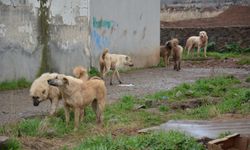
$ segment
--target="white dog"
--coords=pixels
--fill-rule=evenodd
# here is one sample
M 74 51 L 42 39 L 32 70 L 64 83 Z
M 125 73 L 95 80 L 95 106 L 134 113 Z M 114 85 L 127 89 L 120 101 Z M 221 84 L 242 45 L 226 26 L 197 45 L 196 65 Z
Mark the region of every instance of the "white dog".
M 199 57 L 200 51 L 201 50 L 199 49 L 204 48 L 204 57 L 208 57 L 206 55 L 208 40 L 208 37 L 206 32 L 204 31 L 200 31 L 199 34 L 199 36 L 193 36 L 189 37 L 186 43 L 185 49 L 189 50 L 188 51 L 188 56 L 190 52 L 190 50 L 191 50 L 196 47 L 197 47 L 197 52 Z
M 132 61 L 131 57 L 130 57 L 126 55 L 112 54 L 108 53 L 108 49 L 106 47 L 103 52 L 99 59 L 100 69 L 102 77 L 103 79 L 105 75 L 105 74 L 111 70 L 113 71 L 113 73 L 110 80 L 110 85 L 112 85 L 112 80 L 114 77 L 115 74 L 121 85 L 122 81 L 120 80 L 120 76 L 118 70 L 125 66 L 129 66 L 132 67 L 134 65 Z

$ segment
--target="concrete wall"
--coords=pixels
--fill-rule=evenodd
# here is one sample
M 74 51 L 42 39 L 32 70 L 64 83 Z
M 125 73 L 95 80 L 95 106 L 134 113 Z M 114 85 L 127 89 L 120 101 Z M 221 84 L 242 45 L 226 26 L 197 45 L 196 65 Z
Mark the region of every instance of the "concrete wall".
M 103 48 L 109 48 L 112 53 L 126 54 L 131 56 L 135 63 L 136 67 L 145 67 L 155 65 L 158 63 L 159 57 L 160 28 L 160 0 L 118 0 L 91 0 L 90 3 L 91 36 L 92 62 L 94 66 L 97 66 L 99 57 L 103 50 Z
M 38 31 L 37 18 L 36 11 L 32 5 L 28 3 L 17 3 L 13 6 L 10 1 L 0 1 L 0 81 L 9 80 L 25 77 L 27 79 L 33 79 L 36 74 L 40 64 L 40 56 L 41 56 L 40 52 L 41 46 L 39 46 L 37 38 L 38 36 Z
M 179 39 L 181 45 L 185 46 L 185 43 L 188 37 L 199 34 L 200 33 L 198 32 L 203 30 L 207 32 L 209 38 L 209 42 L 215 42 L 215 50 L 219 50 L 224 48 L 223 47 L 227 44 L 238 43 L 244 48 L 248 48 L 250 45 L 250 27 L 217 27 L 215 28 L 161 28 L 161 45 L 162 45 L 168 40 L 175 37 Z
M 87 67 L 93 66 L 98 67 L 99 56 L 105 47 L 110 48 L 112 53 L 128 54 L 134 59 L 136 67 L 144 67 L 158 64 L 159 56 L 160 30 L 160 0 L 122 0 L 118 1 L 114 0 L 49 0 L 46 5 L 49 9 L 49 29 L 48 34 L 49 64 L 52 71 L 71 75 L 73 67 L 80 65 Z M 43 45 L 41 43 L 41 32 L 39 32 L 39 13 L 40 1 L 34 0 L 0 0 L 0 77 L 0 81 L 19 79 L 23 77 L 29 80 L 33 80 L 38 72 L 41 65 Z
M 12 1 L 8 0 L 0 0 L 0 71 L 0 81 L 18 79 L 23 77 L 29 80 L 33 80 L 38 72 L 41 63 L 42 55 L 41 56 L 42 46 L 39 41 L 39 30 L 38 19 L 39 1 L 35 0 Z M 80 65 L 89 66 L 90 62 L 89 50 L 85 47 L 87 47 L 89 31 L 88 24 L 88 0 L 49 0 L 47 4 L 49 8 L 50 17 L 49 20 L 49 34 L 50 39 L 48 44 L 50 52 L 49 64 L 52 70 L 61 73 L 71 74 L 73 66 Z

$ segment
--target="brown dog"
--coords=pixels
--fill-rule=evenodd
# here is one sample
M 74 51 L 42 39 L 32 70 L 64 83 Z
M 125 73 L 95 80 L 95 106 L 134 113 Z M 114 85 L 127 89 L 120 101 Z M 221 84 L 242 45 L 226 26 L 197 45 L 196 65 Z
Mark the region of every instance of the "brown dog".
M 66 124 L 70 123 L 69 122 L 70 116 L 69 112 L 70 108 L 73 108 L 74 112 L 74 120 L 75 126 L 74 130 L 78 129 L 79 125 L 79 121 L 83 114 L 81 110 L 82 110 L 91 103 L 92 107 L 96 114 L 96 120 L 98 124 L 102 123 L 103 117 L 102 117 L 105 105 L 107 91 L 103 80 L 95 79 L 88 80 L 84 82 L 80 79 L 75 78 L 70 76 L 67 76 L 62 74 L 58 74 L 55 78 L 51 79 L 48 80 L 48 84 L 54 86 L 58 87 L 64 99 L 64 104 L 65 114 Z
M 169 65 L 169 60 L 171 55 L 173 55 L 174 65 L 174 70 L 175 70 L 179 71 L 181 68 L 181 61 L 182 57 L 183 47 L 179 45 L 179 43 L 178 39 L 173 39 L 169 41 L 167 41 L 164 46 L 165 47 L 161 47 L 161 49 L 160 56 L 164 58 L 163 59 L 165 64 L 165 66 Z
M 186 42 L 185 50 L 186 48 L 188 51 L 188 56 L 190 52 L 190 50 L 191 50 L 195 48 L 196 46 L 197 48 L 197 52 L 199 57 L 200 51 L 201 50 L 199 49 L 204 48 L 204 57 L 208 57 L 206 55 L 208 40 L 208 37 L 206 32 L 204 31 L 200 31 L 199 34 L 199 36 L 193 36 L 189 37 L 187 41 Z
M 122 83 L 118 70 L 124 67 L 124 66 L 128 66 L 132 67 L 134 65 L 131 58 L 128 56 L 127 55 L 111 54 L 107 51 L 109 51 L 106 47 L 103 52 L 99 59 L 99 61 L 100 68 L 101 74 L 103 79 L 107 72 L 109 72 L 111 69 L 113 72 L 113 73 L 110 80 L 110 85 L 112 85 L 112 81 L 115 75 L 116 75 L 117 78 L 120 84 Z
M 87 69 L 81 66 L 78 66 L 73 69 L 73 74 L 75 77 L 84 81 L 88 80 L 89 78 Z
M 166 68 L 169 64 L 169 60 L 172 52 L 171 41 L 167 41 L 164 46 L 161 46 L 160 51 L 160 57 L 162 57 Z

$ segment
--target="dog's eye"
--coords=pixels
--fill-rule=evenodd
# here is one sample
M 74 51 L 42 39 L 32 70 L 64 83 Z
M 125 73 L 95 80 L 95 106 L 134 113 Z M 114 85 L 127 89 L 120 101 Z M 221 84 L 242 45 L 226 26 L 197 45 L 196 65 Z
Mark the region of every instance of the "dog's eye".
M 45 94 L 46 90 L 44 90 L 43 89 L 42 94 Z

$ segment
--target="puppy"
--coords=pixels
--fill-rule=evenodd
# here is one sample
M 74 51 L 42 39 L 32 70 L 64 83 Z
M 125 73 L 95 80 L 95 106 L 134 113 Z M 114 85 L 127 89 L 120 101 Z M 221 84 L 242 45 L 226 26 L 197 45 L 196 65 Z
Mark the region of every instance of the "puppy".
M 131 58 L 128 56 L 127 55 L 111 54 L 107 51 L 109 51 L 106 47 L 103 52 L 99 59 L 100 70 L 102 78 L 104 78 L 107 72 L 109 72 L 111 69 L 113 72 L 110 81 L 110 85 L 112 85 L 112 81 L 115 75 L 116 75 L 117 78 L 120 84 L 122 83 L 118 70 L 124 67 L 124 66 L 128 66 L 132 67 L 134 65 Z
M 200 51 L 201 50 L 199 49 L 204 48 L 204 57 L 208 57 L 206 55 L 208 40 L 208 37 L 206 32 L 204 31 L 200 31 L 199 34 L 199 36 L 193 36 L 189 37 L 187 41 L 186 42 L 185 50 L 186 48 L 188 51 L 188 56 L 190 52 L 190 50 L 191 50 L 195 48 L 196 46 L 197 48 L 197 52 L 199 57 Z
M 172 50 L 173 54 L 174 66 L 174 70 L 179 71 L 181 68 L 181 62 L 183 50 L 183 47 L 179 45 L 179 43 L 178 39 L 172 39 L 170 43 Z
M 164 46 L 161 46 L 160 51 L 160 57 L 162 57 L 166 68 L 169 64 L 169 60 L 172 52 L 171 41 L 167 41 Z
M 64 75 L 62 74 L 58 74 L 55 78 L 47 80 L 48 84 L 53 86 L 58 87 L 58 88 L 62 94 L 64 100 L 64 104 L 65 114 L 66 124 L 68 125 L 70 117 L 70 108 L 73 108 L 74 112 L 74 130 L 77 130 L 79 126 L 79 121 L 83 114 L 81 110 L 85 110 L 83 109 L 90 104 L 92 104 L 92 107 L 95 112 L 96 116 L 96 120 L 98 124 L 101 124 L 103 119 L 103 113 L 105 105 L 107 92 L 104 81 L 102 80 L 97 79 L 93 79 L 85 81 L 69 76 Z

